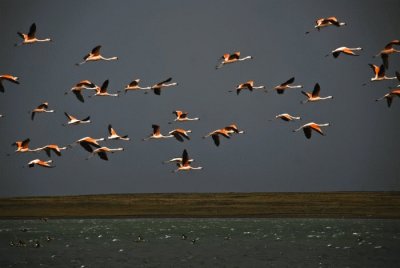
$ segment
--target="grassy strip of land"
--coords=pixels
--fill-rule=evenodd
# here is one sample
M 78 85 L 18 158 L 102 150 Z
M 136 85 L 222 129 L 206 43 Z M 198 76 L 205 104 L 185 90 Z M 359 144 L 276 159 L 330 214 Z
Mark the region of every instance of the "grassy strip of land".
M 313 192 L 311 193 L 176 193 L 146 194 L 121 194 L 99 195 L 28 197 L 0 198 L 0 219 L 18 218 L 67 217 L 75 218 L 84 217 L 251 217 L 276 218 L 281 217 L 356 218 L 385 218 L 400 219 L 400 192 Z

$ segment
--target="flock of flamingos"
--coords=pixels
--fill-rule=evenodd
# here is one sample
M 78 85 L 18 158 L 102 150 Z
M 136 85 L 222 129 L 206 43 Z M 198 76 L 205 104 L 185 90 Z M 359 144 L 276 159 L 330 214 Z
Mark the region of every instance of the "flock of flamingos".
M 67 146 L 63 147 L 53 144 L 34 149 L 29 148 L 30 138 L 12 143 L 17 147 L 16 152 L 20 153 L 44 151 L 49 158 L 52 152 L 60 156 L 61 151 L 78 144 L 91 154 L 88 158 L 98 155 L 102 160 L 108 160 L 107 154 L 125 150 L 121 148 L 109 148 L 98 144 L 106 138 L 84 137 Z M 389 67 L 389 55 L 400 52 L 394 46 L 400 46 L 400 40 L 392 40 L 375 57 L 381 56 L 382 65 L 369 64 L 372 69 L 374 76 L 369 80 L 378 81 L 396 79 L 400 80 L 400 75 L 397 71 L 395 77 L 389 77 L 384 73 Z M 109 80 L 104 81 L 100 87 L 88 80 L 84 80 L 77 83 L 70 90 L 80 102 L 84 102 L 84 91 L 94 92 L 89 97 L 101 96 L 106 97 L 117 97 L 121 92 L 111 93 L 107 91 Z M 188 134 L 192 131 L 181 128 L 177 128 L 165 134 L 161 133 L 160 126 L 152 124 L 152 134 L 142 140 L 174 138 L 181 142 L 191 139 Z M 169 87 L 177 86 L 177 82 L 172 82 L 172 77 L 151 86 L 141 87 L 139 78 L 133 81 L 125 87 L 124 92 L 142 90 L 146 92 L 153 91 L 155 95 L 160 95 L 162 90 Z M 235 124 L 215 130 L 207 134 L 203 138 L 211 137 L 215 145 L 219 147 L 221 137 L 229 139 L 234 135 L 244 133 Z M 194 167 L 190 164 L 195 160 L 189 158 L 186 148 L 180 157 L 173 158 L 163 163 L 177 163 L 177 168 L 173 172 L 202 169 L 202 167 Z M 104 57 L 100 54 L 101 46 L 96 46 L 84 57 L 82 62 L 75 64 L 79 66 L 94 61 L 116 61 L 119 57 Z M 15 46 L 26 45 L 42 42 L 51 42 L 51 38 L 41 39 L 36 38 L 36 26 L 34 22 L 27 34 L 17 32 L 23 41 Z M 295 132 L 303 130 L 306 138 L 310 139 L 313 131 L 324 136 L 322 128 L 331 125 L 328 123 L 319 123 L 309 122 L 292 131 Z M 253 56 L 241 57 L 240 52 L 235 52 L 231 54 L 225 54 L 221 57 L 216 69 L 222 68 L 226 65 L 252 59 Z M 320 86 L 317 82 L 312 92 L 300 91 L 307 97 L 302 103 L 321 101 L 334 98 L 332 96 L 320 97 Z M 317 19 L 314 28 L 318 31 L 322 28 L 330 26 L 343 27 L 346 23 L 338 21 L 336 17 Z M 363 50 L 359 47 L 355 48 L 339 47 L 328 54 L 336 58 L 343 54 L 353 56 L 358 56 L 355 51 Z M 293 85 L 296 78 L 292 77 L 285 82 L 275 87 L 277 94 L 283 94 L 287 89 L 302 88 L 302 85 Z M 248 81 L 237 86 L 235 90 L 238 95 L 243 90 L 266 89 L 263 85 L 256 86 L 253 81 Z M 34 120 L 36 114 L 43 113 L 51 113 L 55 110 L 49 110 L 49 102 L 44 102 L 32 110 L 30 119 Z M 376 101 L 386 99 L 389 108 L 395 96 L 400 97 L 400 84 Z M 72 115 L 65 113 L 68 121 L 65 125 L 77 125 L 90 123 L 90 117 L 79 119 Z M 199 118 L 189 118 L 187 112 L 181 111 L 173 111 L 176 117 L 174 121 L 182 122 L 199 120 Z M 106 139 L 130 141 L 127 135 L 120 136 L 110 124 L 108 128 L 109 135 Z M 29 168 L 37 165 L 48 168 L 54 167 L 51 160 L 34 159 L 28 163 Z M 19 84 L 18 77 L 8 74 L 2 74 L 0 78 L 0 91 L 4 92 L 3 80 Z M 300 116 L 293 116 L 287 113 L 276 115 L 276 119 L 287 121 L 299 120 Z

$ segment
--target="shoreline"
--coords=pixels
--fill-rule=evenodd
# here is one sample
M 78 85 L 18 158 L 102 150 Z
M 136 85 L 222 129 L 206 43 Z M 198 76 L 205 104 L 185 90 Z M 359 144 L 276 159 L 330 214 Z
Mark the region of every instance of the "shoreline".
M 82 195 L 76 196 L 48 196 L 0 198 L 0 220 L 17 219 L 60 218 L 64 219 L 81 218 L 324 218 L 349 219 L 354 218 L 377 219 L 400 219 L 400 192 L 395 191 L 391 192 L 297 192 L 275 193 L 262 192 L 244 193 L 237 192 L 233 193 L 153 193 Z

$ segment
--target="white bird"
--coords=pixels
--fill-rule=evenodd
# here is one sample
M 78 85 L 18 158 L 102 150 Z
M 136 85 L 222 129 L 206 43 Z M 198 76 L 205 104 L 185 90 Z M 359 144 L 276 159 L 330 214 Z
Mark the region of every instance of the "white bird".
M 237 85 L 236 90 L 237 95 L 239 95 L 240 91 L 244 89 L 248 89 L 249 91 L 253 91 L 253 89 L 265 89 L 265 86 L 254 86 L 254 81 L 252 80 L 250 80 L 246 82 L 241 84 Z M 232 92 L 232 90 L 228 91 L 231 92 Z
M 293 88 L 301 88 L 304 86 L 300 85 L 290 85 L 295 81 L 295 77 L 293 77 L 291 78 L 285 82 L 279 85 L 274 88 L 277 92 L 279 94 L 283 94 L 286 89 Z
M 109 80 L 108 79 L 104 81 L 101 87 L 99 87 L 97 86 L 95 90 L 96 90 L 96 93 L 89 97 L 96 96 L 105 96 L 118 97 L 119 95 L 118 93 L 112 94 L 107 92 L 107 89 L 109 84 Z
M 86 124 L 91 122 L 90 120 L 90 116 L 87 117 L 81 120 L 76 118 L 76 117 L 73 116 L 68 114 L 69 113 L 64 112 L 65 115 L 68 119 L 67 125 L 71 125 Z M 66 125 L 64 124 L 63 124 L 64 126 Z
M 178 83 L 174 82 L 173 83 L 169 83 L 172 79 L 171 77 L 167 79 L 152 86 L 151 87 L 150 89 L 153 90 L 154 94 L 159 95 L 161 94 L 161 89 L 165 87 L 169 87 L 178 85 Z M 146 91 L 145 93 L 147 93 Z
M 383 97 L 376 99 L 376 101 L 380 101 L 381 100 L 386 99 L 387 103 L 387 106 L 390 107 L 392 103 L 394 97 L 400 97 L 400 88 L 396 89 L 395 89 L 384 95 Z
M 178 168 L 177 169 L 173 171 L 175 173 L 179 171 L 199 170 L 203 169 L 201 168 L 203 167 L 192 167 L 190 164 L 189 157 L 186 149 L 184 149 L 182 156 L 182 162 L 178 162 L 177 164 Z
M 248 60 L 253 58 L 252 56 L 248 56 L 241 58 L 240 57 L 240 52 L 235 52 L 231 54 L 227 53 L 223 55 L 220 59 L 222 60 L 216 67 L 216 69 L 218 69 L 224 66 L 224 65 L 236 62 Z
M 78 66 L 90 61 L 98 61 L 103 60 L 107 61 L 118 60 L 118 57 L 113 57 L 107 58 L 103 57 L 100 53 L 101 46 L 99 45 L 92 49 L 93 50 L 83 57 L 84 61 L 81 62 L 76 64 Z
M 31 120 L 34 120 L 35 114 L 38 113 L 52 113 L 55 111 L 53 110 L 47 110 L 48 106 L 48 102 L 45 102 L 43 103 L 36 107 L 38 108 L 33 109 L 31 113 Z
M 109 140 L 122 140 L 129 141 L 128 135 L 121 136 L 117 134 L 115 130 L 113 129 L 111 124 L 109 124 L 108 127 L 109 136 L 108 137 Z
M 194 121 L 201 120 L 197 117 L 193 118 L 189 118 L 188 116 L 188 112 L 186 112 L 179 110 L 174 110 L 176 111 L 171 112 L 176 115 L 176 119 L 175 117 L 174 121 L 182 122 L 187 121 Z M 173 122 L 168 122 L 171 123 Z
M 135 79 L 137 80 L 134 80 L 127 85 L 124 90 L 125 90 L 125 93 L 127 93 L 127 91 L 144 90 L 148 90 L 152 88 L 149 86 L 147 87 L 143 87 L 139 86 L 140 79 Z
M 374 73 L 375 76 L 370 79 L 372 81 L 376 81 L 389 80 L 396 79 L 396 77 L 387 77 L 385 74 L 385 68 L 383 64 L 379 67 L 376 65 L 372 64 L 368 64 L 372 69 Z
M 122 151 L 125 149 L 123 148 L 115 148 L 101 147 L 96 149 L 91 153 L 93 154 L 86 159 L 88 159 L 96 155 L 96 154 L 102 159 L 107 161 L 108 159 L 107 153 L 114 153 L 118 151 Z
M 279 114 L 275 116 L 275 119 L 279 119 L 278 118 L 283 120 L 286 121 L 301 120 L 301 117 L 299 117 L 293 116 L 287 113 L 281 113 L 283 114 Z
M 331 99 L 334 97 L 332 96 L 321 97 L 319 96 L 320 90 L 320 86 L 317 82 L 314 87 L 314 89 L 312 93 L 303 91 L 301 91 L 308 99 L 304 101 L 300 102 L 304 104 L 308 102 L 314 102 L 322 100 Z
M 39 159 L 35 159 L 31 161 L 28 164 L 29 168 L 31 168 L 35 166 L 36 165 L 37 165 L 48 168 L 52 168 L 56 167 L 54 166 L 49 165 L 53 162 L 52 160 L 44 161 Z
M 330 124 L 328 123 L 323 124 L 319 124 L 312 122 L 305 124 L 297 129 L 293 130 L 293 132 L 296 132 L 302 129 L 303 129 L 305 135 L 307 139 L 310 139 L 311 137 L 312 131 L 316 131 L 318 133 L 322 135 L 325 135 L 322 131 L 321 127 L 330 126 Z
M 151 139 L 160 139 L 171 138 L 175 136 L 171 135 L 164 136 L 160 131 L 160 126 L 155 124 L 152 125 L 153 130 L 152 134 L 149 136 L 143 139 L 143 141 L 145 141 Z
M 4 89 L 3 82 L 4 80 L 17 84 L 19 84 L 18 77 L 10 75 L 11 74 L 2 74 L 4 75 L 0 75 L 0 92 L 5 92 L 5 87 Z
M 39 42 L 49 42 L 53 41 L 49 38 L 44 39 L 40 39 L 36 38 L 35 33 L 36 35 L 36 25 L 34 22 L 30 27 L 29 33 L 28 34 L 20 33 L 22 32 L 17 32 L 17 33 L 23 40 L 23 42 L 18 44 L 15 44 L 15 46 L 19 46 L 25 44 L 31 44 Z
M 332 54 L 334 58 L 336 58 L 342 53 L 353 56 L 360 56 L 357 54 L 353 52 L 355 51 L 359 51 L 363 49 L 360 47 L 352 48 L 344 47 L 340 47 L 332 51 L 328 54 L 327 53 L 326 57 Z

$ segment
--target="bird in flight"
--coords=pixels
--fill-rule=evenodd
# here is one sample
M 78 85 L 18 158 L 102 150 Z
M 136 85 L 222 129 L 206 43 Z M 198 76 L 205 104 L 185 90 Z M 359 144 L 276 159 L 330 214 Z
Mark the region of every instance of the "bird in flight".
M 104 96 L 117 97 L 120 95 L 117 93 L 114 94 L 108 93 L 107 89 L 109 84 L 109 80 L 108 79 L 104 81 L 101 87 L 98 87 L 98 86 L 95 88 L 96 92 L 94 95 L 88 97 L 97 96 Z
M 122 151 L 125 149 L 123 148 L 115 148 L 102 147 L 95 149 L 92 153 L 87 159 L 88 159 L 96 155 L 96 154 L 103 160 L 109 161 L 108 160 L 107 152 L 108 153 L 114 153 L 118 151 Z
M 391 107 L 392 102 L 394 97 L 400 97 L 400 88 L 399 88 L 392 90 L 388 93 L 383 96 L 383 97 L 376 99 L 376 101 L 380 101 L 381 100 L 386 99 L 387 103 L 387 106 L 390 107 Z
M 375 76 L 370 79 L 372 81 L 377 81 L 388 80 L 397 79 L 397 77 L 387 77 L 385 74 L 385 68 L 383 64 L 380 66 L 379 66 L 372 64 L 368 64 L 372 69 L 374 73 Z
M 299 117 L 293 116 L 287 113 L 284 113 L 276 115 L 274 119 L 282 119 L 284 121 L 288 121 L 301 120 L 301 117 Z M 273 119 L 269 120 L 272 121 L 272 120 Z
M 44 161 L 45 160 L 35 159 L 33 160 L 28 163 L 28 167 L 31 168 L 35 166 L 36 165 L 43 167 L 49 168 L 53 168 L 56 166 L 51 166 L 52 160 Z
M 189 133 L 193 132 L 190 130 L 186 130 L 179 128 L 178 128 L 169 132 L 169 135 L 172 135 L 177 140 L 181 142 L 185 141 L 184 140 L 184 138 L 188 140 L 190 140 L 190 136 L 189 138 L 188 133 Z
M 332 16 L 333 17 L 324 18 L 320 18 L 315 21 L 315 26 L 313 27 L 319 31 L 320 31 L 320 29 L 325 27 L 333 25 L 337 27 L 345 26 L 347 24 L 344 22 L 339 22 L 337 18 Z M 309 35 L 310 31 L 308 31 L 304 33 Z
M 393 46 L 396 45 L 400 45 L 400 40 L 393 40 L 390 42 L 376 55 L 373 57 L 377 57 L 380 56 L 383 62 L 385 69 L 388 69 L 389 67 L 389 55 L 395 53 L 400 53 L 400 50 L 395 49 Z
M 321 97 L 319 95 L 320 91 L 320 87 L 319 83 L 316 83 L 312 92 L 313 93 L 302 91 L 301 91 L 303 95 L 305 95 L 307 98 L 307 100 L 300 102 L 303 104 L 307 103 L 308 102 L 314 102 L 322 100 L 331 99 L 333 98 L 333 96 Z
M 230 131 L 224 128 L 219 129 L 215 130 L 204 136 L 202 137 L 205 138 L 209 137 L 211 136 L 215 145 L 218 147 L 220 144 L 220 136 L 222 136 L 228 139 L 230 139 Z
M 86 117 L 86 118 L 81 120 L 65 112 L 64 113 L 68 120 L 67 125 L 74 125 L 90 123 L 91 122 L 90 120 L 90 116 Z M 65 124 L 62 125 L 66 126 Z
M 48 157 L 51 157 L 51 152 L 53 152 L 59 156 L 61 156 L 61 150 L 65 150 L 68 148 L 66 147 L 60 147 L 56 144 L 51 144 L 32 150 L 36 152 L 39 151 L 45 151 Z
M 5 92 L 5 87 L 4 89 L 3 82 L 4 80 L 7 81 L 17 84 L 20 84 L 18 80 L 19 78 L 15 76 L 13 76 L 9 74 L 2 74 L 4 75 L 0 75 L 0 92 Z
M 117 134 L 115 130 L 114 129 L 110 123 L 108 126 L 109 137 L 108 135 L 108 139 L 111 140 L 122 140 L 129 141 L 128 135 L 121 136 Z
M 227 53 L 222 56 L 221 56 L 220 60 L 222 60 L 216 67 L 216 69 L 219 69 L 223 67 L 224 65 L 236 62 L 244 61 L 246 60 L 253 59 L 253 57 L 252 56 L 248 56 L 241 58 L 240 57 L 240 52 L 235 52 L 231 54 Z
M 79 101 L 84 102 L 84 99 L 82 94 L 82 90 L 88 89 L 92 90 L 96 90 L 97 86 L 95 84 L 88 80 L 83 80 L 79 82 L 69 90 L 73 93 Z M 65 95 L 69 93 L 66 90 Z
M 265 89 L 265 86 L 261 85 L 262 86 L 254 86 L 254 81 L 252 80 L 250 80 L 246 82 L 238 85 L 237 86 L 235 89 L 236 89 L 236 94 L 239 95 L 240 91 L 244 89 L 248 89 L 249 91 L 253 91 L 253 89 Z M 232 90 L 228 91 L 230 92 L 234 91 Z
M 17 141 L 12 144 L 12 146 L 16 146 L 17 148 L 15 152 L 23 153 L 26 152 L 32 152 L 36 151 L 34 150 L 29 149 L 29 145 L 30 139 L 28 138 L 22 141 Z
M 201 167 L 192 167 L 190 163 L 191 163 L 189 156 L 186 149 L 185 148 L 182 154 L 182 161 L 177 163 L 178 168 L 177 169 L 173 171 L 175 173 L 181 171 L 197 170 L 201 170 L 203 168 Z
M 98 142 L 99 141 L 104 141 L 104 138 L 94 139 L 96 138 L 87 137 L 85 137 L 78 140 L 74 143 L 67 146 L 71 147 L 75 144 L 79 144 L 87 151 L 91 153 L 93 152 L 93 148 L 91 147 L 99 148 L 101 147 Z
M 34 109 L 32 110 L 31 115 L 31 120 L 34 120 L 35 114 L 38 113 L 52 113 L 55 111 L 53 110 L 47 110 L 48 106 L 48 102 L 45 102 L 41 104 Z
M 293 132 L 296 132 L 302 129 L 303 129 L 305 135 L 307 139 L 310 139 L 311 137 L 312 131 L 315 131 L 320 134 L 324 136 L 325 135 L 322 130 L 321 127 L 331 126 L 330 125 L 329 123 L 321 124 L 319 124 L 312 122 L 309 123 L 305 124 L 300 127 L 297 129 L 293 130 Z
M 343 47 L 339 47 L 327 54 L 325 57 L 330 56 L 328 55 L 332 54 L 334 58 L 337 58 L 341 53 L 353 56 L 360 56 L 353 51 L 360 51 L 363 49 L 360 47 L 353 48 Z
M 188 116 L 188 112 L 186 112 L 179 110 L 174 110 L 176 111 L 171 112 L 176 115 L 176 119 L 175 117 L 174 121 L 182 122 L 187 121 L 194 121 L 201 120 L 197 117 L 193 118 L 189 118 Z M 170 124 L 173 122 L 169 122 Z
M 290 85 L 295 81 L 295 77 L 293 77 L 291 78 L 285 82 L 279 85 L 274 88 L 277 92 L 278 94 L 282 94 L 284 93 L 286 89 L 293 88 L 301 88 L 304 86 L 300 85 Z
M 153 130 L 152 134 L 149 136 L 143 139 L 143 141 L 145 141 L 151 139 L 162 139 L 175 137 L 172 134 L 164 136 L 160 131 L 160 126 L 155 124 L 152 125 Z
M 160 95 L 161 93 L 161 89 L 165 87 L 169 87 L 178 85 L 179 84 L 175 82 L 171 83 L 168 82 L 172 81 L 172 79 L 171 77 L 167 79 L 154 85 L 150 87 L 151 91 L 152 89 L 155 95 Z M 147 90 L 145 93 L 147 94 Z
M 129 92 L 127 91 L 144 90 L 148 90 L 152 88 L 150 86 L 146 87 L 142 87 L 139 85 L 140 81 L 140 79 L 136 79 L 134 80 L 127 85 L 124 90 L 125 90 L 125 93 Z
M 41 39 L 36 38 L 36 25 L 34 22 L 30 27 L 28 34 L 20 33 L 22 32 L 17 32 L 18 35 L 23 39 L 22 43 L 15 44 L 15 46 L 19 46 L 25 44 L 31 44 L 39 42 L 49 42 L 53 41 L 49 38 Z
M 101 45 L 99 45 L 94 48 L 88 54 L 83 57 L 83 61 L 79 63 L 76 63 L 77 66 L 79 66 L 87 62 L 94 61 L 98 61 L 102 60 L 107 61 L 118 60 L 118 57 L 112 57 L 108 58 L 104 57 L 100 54 Z

